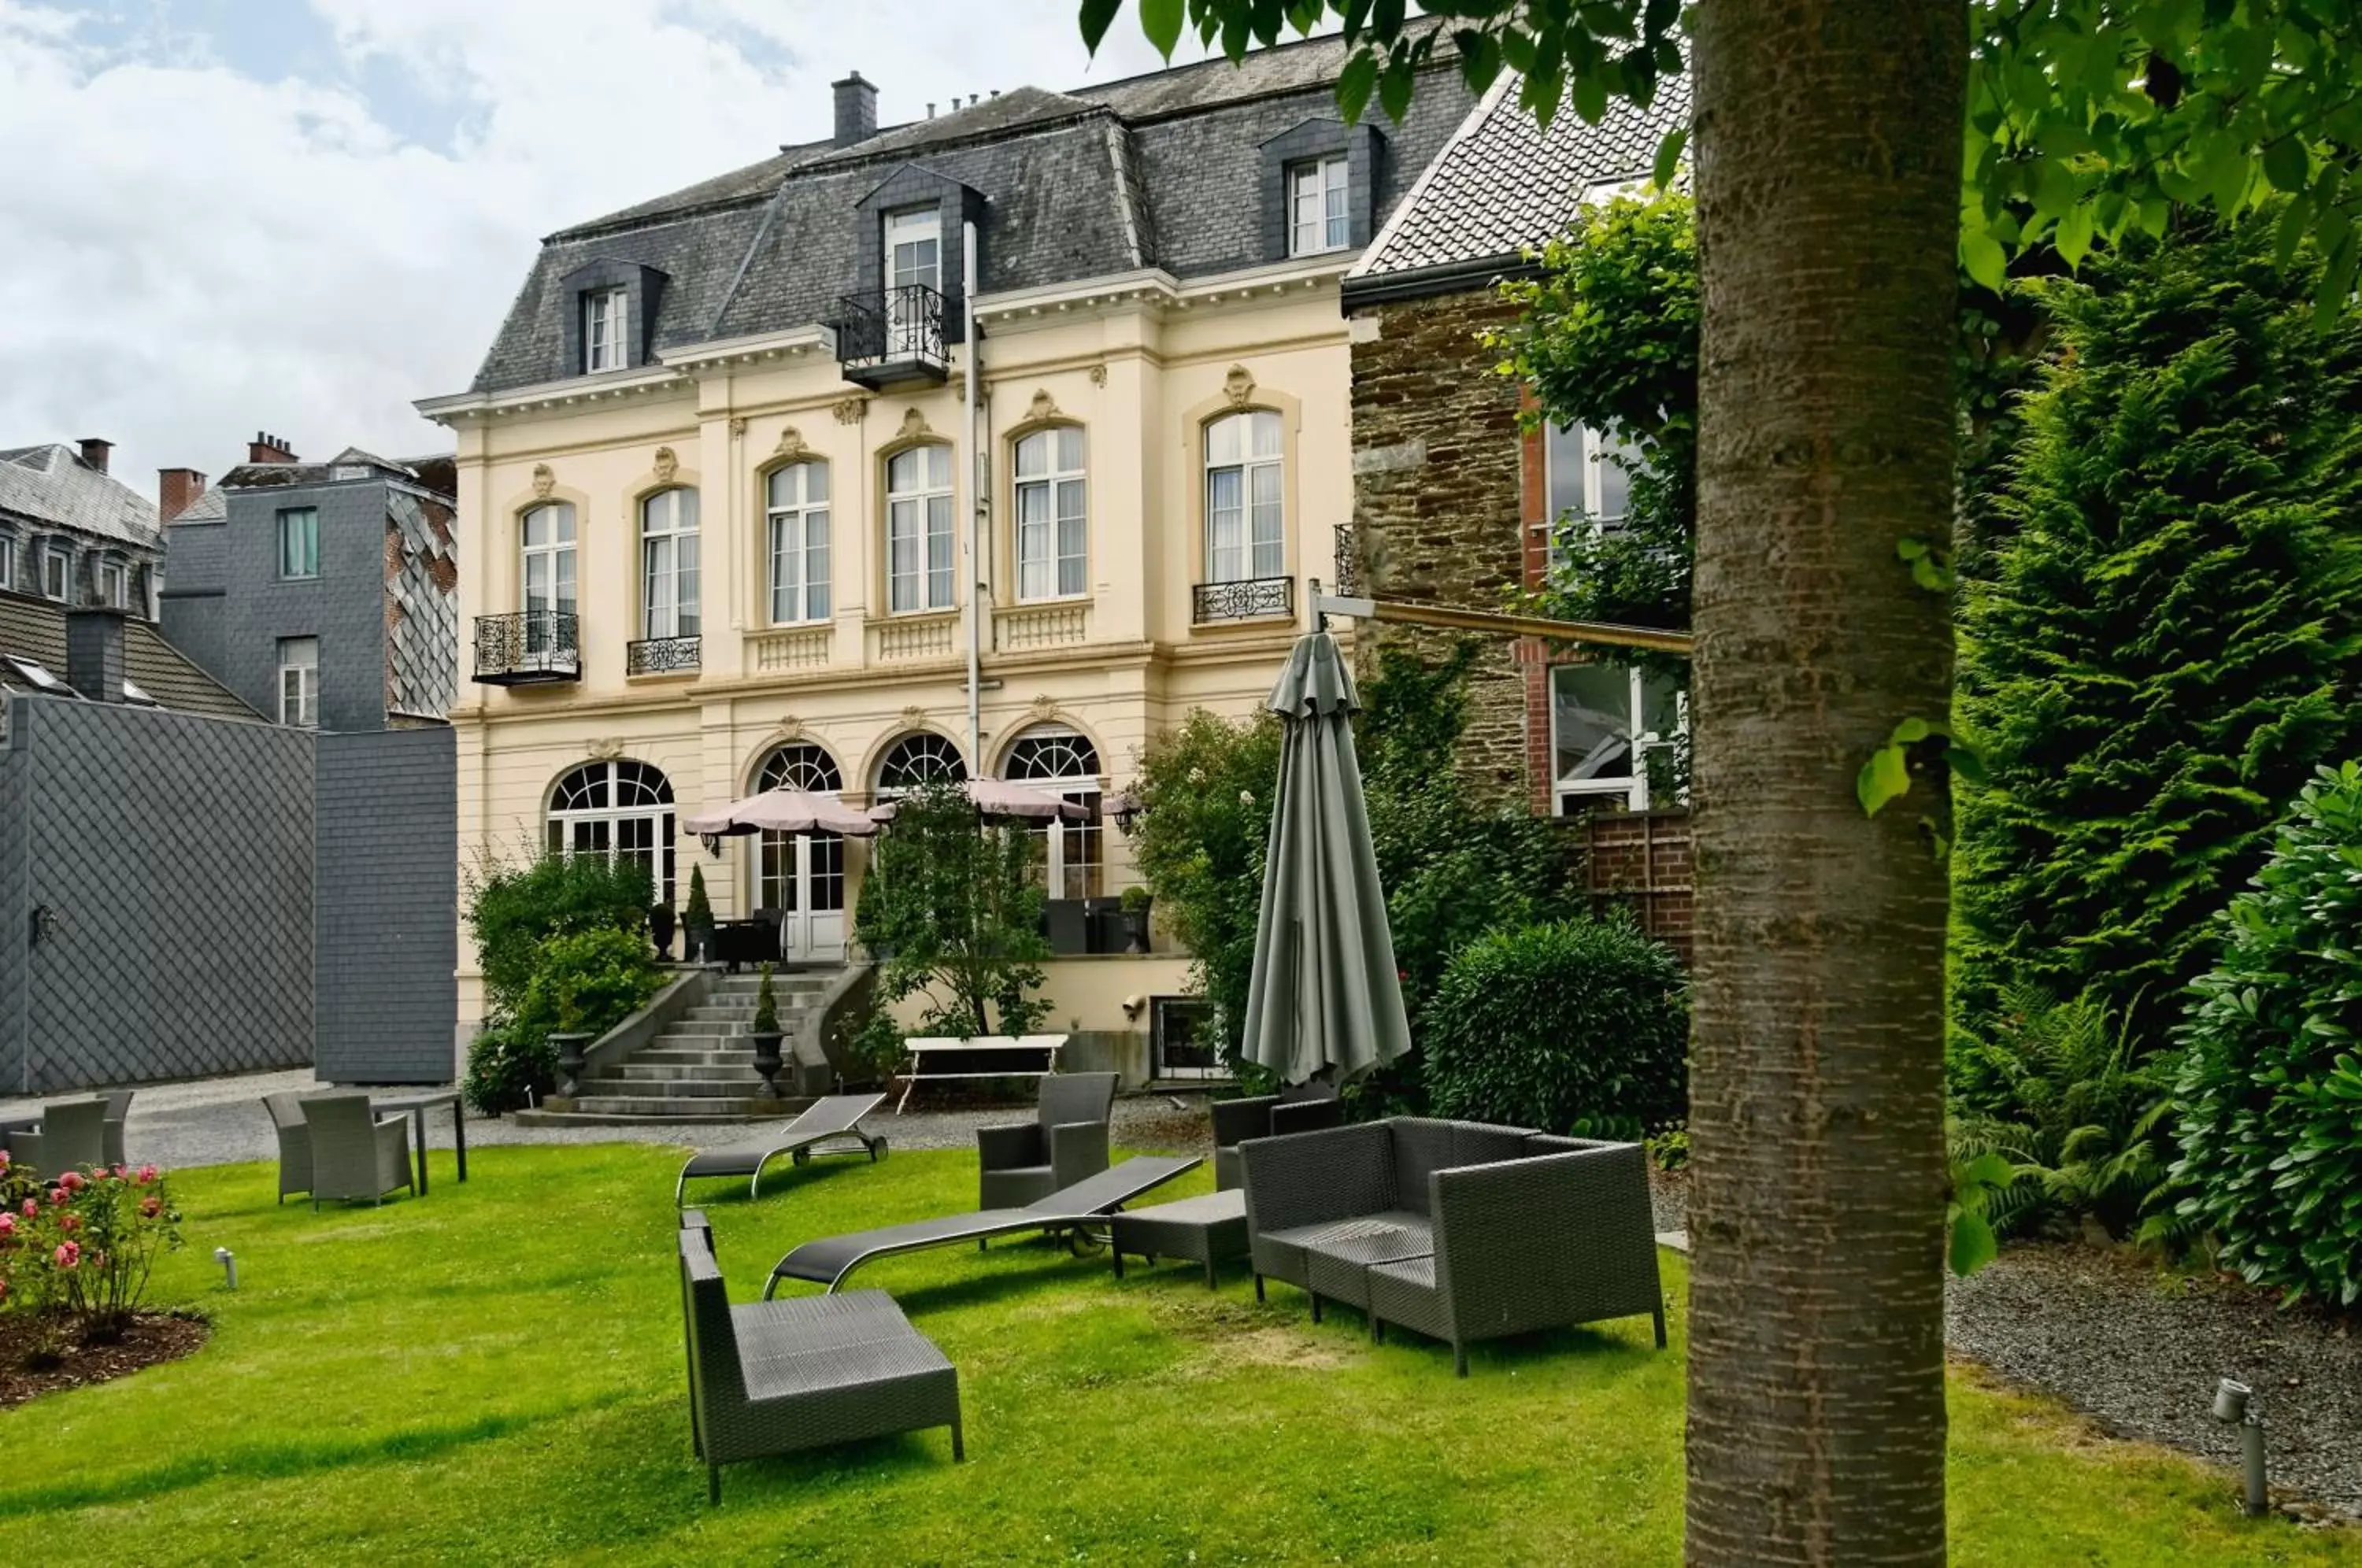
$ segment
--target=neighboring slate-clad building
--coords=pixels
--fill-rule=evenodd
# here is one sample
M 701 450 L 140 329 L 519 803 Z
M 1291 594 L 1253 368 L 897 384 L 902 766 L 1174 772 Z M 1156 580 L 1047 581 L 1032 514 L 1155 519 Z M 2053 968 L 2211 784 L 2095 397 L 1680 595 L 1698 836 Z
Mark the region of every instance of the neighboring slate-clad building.
M 419 404 L 458 433 L 469 688 L 458 703 L 461 853 L 514 855 L 521 843 L 639 858 L 677 904 L 700 851 L 677 821 L 780 781 L 863 803 L 932 775 L 1015 778 L 1073 798 L 1089 817 L 1044 836 L 1054 934 L 1089 931 L 1077 909 L 1137 879 L 1099 804 L 1131 778 L 1140 747 L 1196 707 L 1244 715 L 1263 701 L 1303 620 L 1302 580 L 1332 576 L 1335 531 L 1349 519 L 1349 349 L 1338 284 L 1473 101 L 1446 60 L 1429 69 L 1403 124 L 1344 125 L 1333 95 L 1346 50 L 1333 37 L 1059 93 L 1026 86 L 879 129 L 877 90 L 856 74 L 835 84 L 833 136 L 547 238 L 470 390 Z M 778 911 L 785 959 L 830 965 L 843 959 L 861 848 L 822 838 L 727 840 L 703 869 L 718 916 Z M 1082 1032 L 1133 1030 L 1123 999 L 1186 989 L 1186 955 L 1051 964 L 1051 1014 Z M 979 344 L 967 341 L 962 240 L 974 226 Z M 464 971 L 463 1015 L 480 1011 L 478 977 Z
M 109 605 L 152 620 L 162 559 L 156 506 L 109 475 L 110 442 L 88 437 L 74 447 L 54 443 L 0 450 L 0 592 L 16 592 L 70 606 Z

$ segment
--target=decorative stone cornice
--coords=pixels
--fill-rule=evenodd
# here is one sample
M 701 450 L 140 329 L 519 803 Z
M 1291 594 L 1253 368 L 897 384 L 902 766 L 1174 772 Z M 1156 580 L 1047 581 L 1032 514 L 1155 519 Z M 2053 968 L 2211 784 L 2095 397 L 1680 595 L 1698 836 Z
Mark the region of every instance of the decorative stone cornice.
M 847 425 L 857 423 L 864 417 L 869 400 L 862 394 L 851 394 L 837 401 L 832 407 L 832 413 L 838 423 Z

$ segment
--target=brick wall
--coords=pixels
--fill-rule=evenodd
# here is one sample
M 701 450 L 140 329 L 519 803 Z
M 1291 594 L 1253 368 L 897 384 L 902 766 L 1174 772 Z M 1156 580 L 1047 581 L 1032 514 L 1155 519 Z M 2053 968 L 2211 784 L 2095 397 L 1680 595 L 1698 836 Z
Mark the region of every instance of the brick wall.
M 361 1083 L 445 1082 L 453 1077 L 456 1022 L 457 903 L 456 747 L 453 730 L 436 726 L 317 737 L 314 885 L 315 1069 L 324 1080 Z
M 1588 814 L 1584 834 L 1586 882 L 1595 908 L 1618 904 L 1631 909 L 1648 933 L 1675 949 L 1686 964 L 1691 957 L 1694 902 L 1692 835 L 1689 813 L 1680 811 L 1638 812 L 1599 812 Z
M 1478 336 L 1513 315 L 1490 289 L 1364 307 L 1354 313 L 1352 348 L 1355 541 L 1362 563 L 1362 591 L 1385 598 L 1497 611 L 1526 580 L 1526 438 L 1518 428 L 1519 390 L 1494 370 L 1499 356 L 1482 348 Z M 1494 798 L 1527 798 L 1534 778 L 1528 743 L 1526 646 L 1496 638 L 1477 638 L 1478 653 L 1469 687 L 1469 712 L 1459 762 L 1473 787 Z M 1370 623 L 1356 629 L 1365 668 L 1377 646 L 1403 646 L 1439 657 L 1467 638 L 1465 635 Z

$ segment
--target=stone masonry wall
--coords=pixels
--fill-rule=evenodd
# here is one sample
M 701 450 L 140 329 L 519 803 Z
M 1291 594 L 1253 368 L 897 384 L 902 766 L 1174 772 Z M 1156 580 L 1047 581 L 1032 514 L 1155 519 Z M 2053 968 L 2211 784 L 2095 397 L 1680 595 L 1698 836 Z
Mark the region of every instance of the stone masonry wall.
M 1518 427 L 1519 389 L 1495 370 L 1499 356 L 1482 348 L 1480 333 L 1507 322 L 1514 314 L 1491 290 L 1476 291 L 1363 307 L 1353 314 L 1352 348 L 1355 541 L 1361 563 L 1359 592 L 1474 610 L 1501 610 L 1526 580 L 1524 439 Z M 1478 644 L 1459 763 L 1473 788 L 1494 799 L 1528 799 L 1533 787 L 1527 745 L 1526 647 L 1503 639 L 1368 623 L 1357 629 L 1358 656 L 1367 675 L 1378 646 L 1400 646 L 1440 657 L 1464 639 Z

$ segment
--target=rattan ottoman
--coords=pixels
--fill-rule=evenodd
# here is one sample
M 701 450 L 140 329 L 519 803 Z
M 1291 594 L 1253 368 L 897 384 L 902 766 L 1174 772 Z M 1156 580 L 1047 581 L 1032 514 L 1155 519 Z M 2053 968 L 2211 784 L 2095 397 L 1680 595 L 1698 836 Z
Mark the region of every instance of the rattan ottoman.
M 1209 1288 L 1215 1287 L 1218 1264 L 1248 1255 L 1250 1249 L 1243 1190 L 1234 1188 L 1109 1216 L 1110 1251 L 1117 1277 L 1122 1277 L 1127 1251 L 1153 1261 L 1159 1255 L 1198 1261 L 1203 1265 Z
M 1367 1310 L 1371 1304 L 1367 1270 L 1371 1265 L 1431 1256 L 1433 1250 L 1431 1231 L 1399 1226 L 1374 1224 L 1365 1229 L 1306 1243 L 1308 1283 L 1314 1321 L 1320 1321 L 1323 1300 L 1339 1301 Z M 1374 1318 L 1370 1326 L 1374 1339 L 1382 1332 Z

